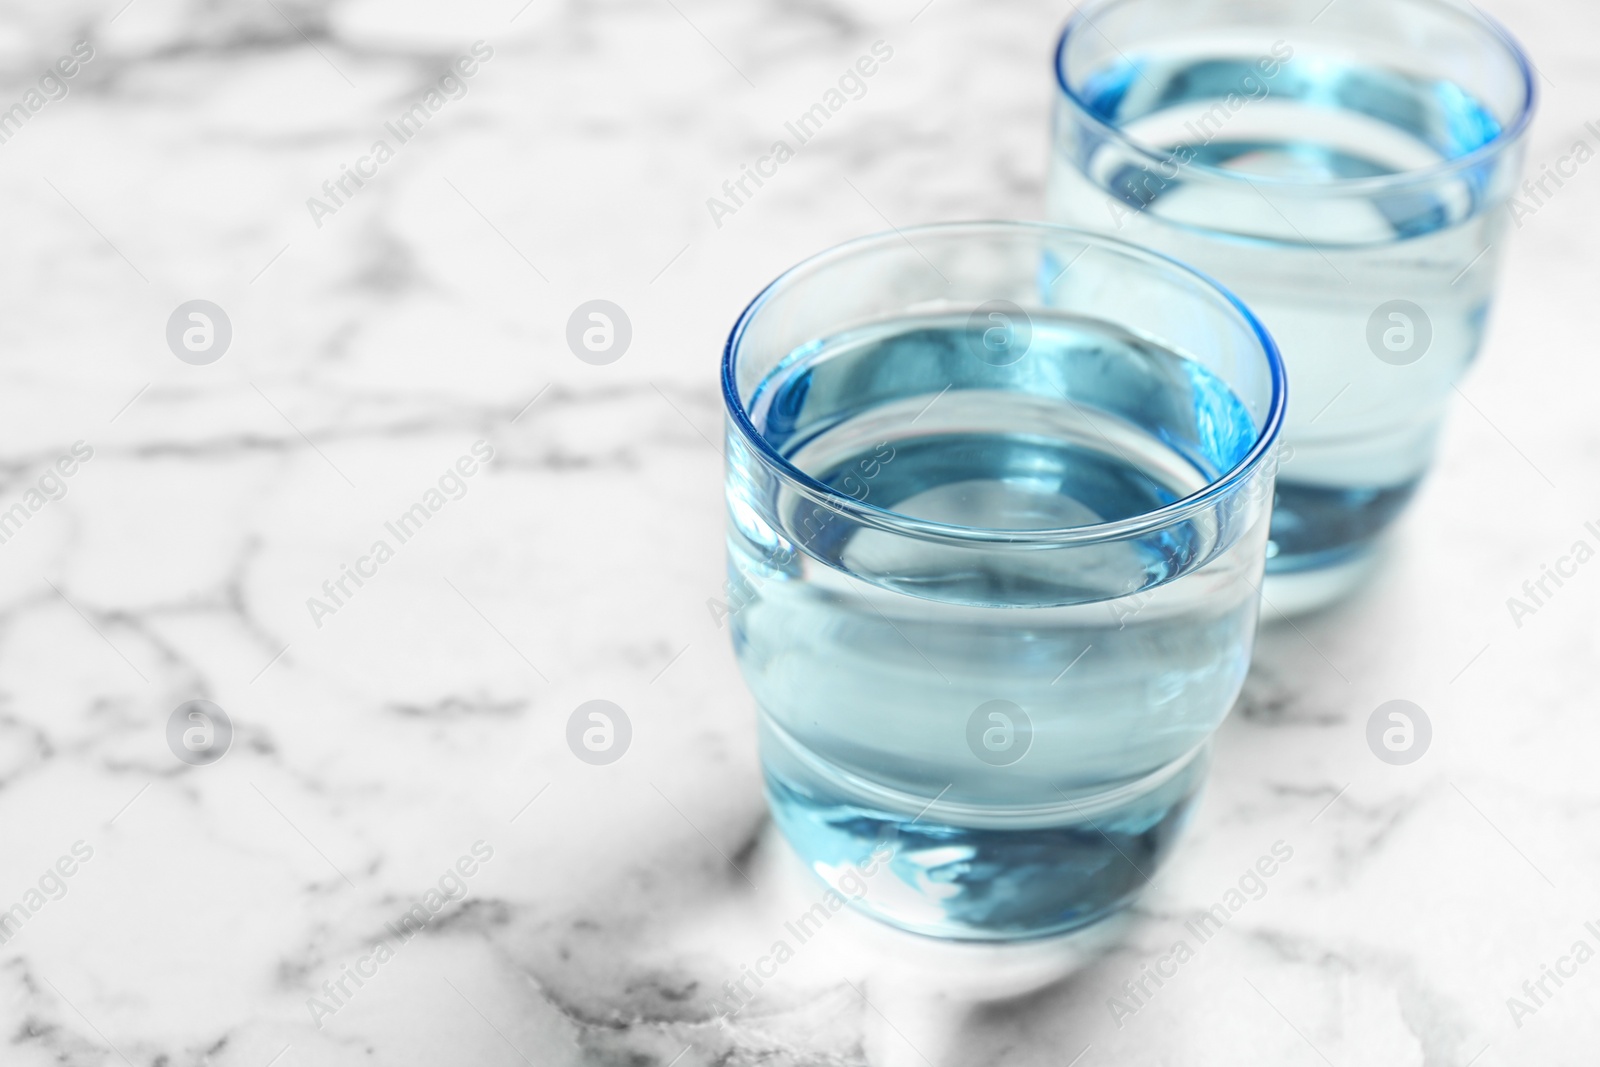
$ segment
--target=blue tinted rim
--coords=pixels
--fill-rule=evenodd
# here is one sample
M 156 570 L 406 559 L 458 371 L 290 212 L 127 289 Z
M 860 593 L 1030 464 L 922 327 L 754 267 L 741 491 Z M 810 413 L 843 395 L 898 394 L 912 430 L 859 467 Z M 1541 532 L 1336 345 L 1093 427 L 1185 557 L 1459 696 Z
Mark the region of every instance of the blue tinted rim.
M 1523 98 L 1519 113 L 1494 138 L 1465 155 L 1441 163 L 1384 176 L 1306 181 L 1283 177 L 1247 174 L 1194 162 L 1185 165 L 1185 171 L 1217 181 L 1267 186 L 1282 192 L 1303 191 L 1325 196 L 1328 192 L 1359 194 L 1393 190 L 1397 187 L 1430 184 L 1482 165 L 1517 143 L 1531 124 L 1538 100 L 1538 89 L 1533 67 L 1520 43 L 1501 23 L 1478 10 L 1475 5 L 1469 9 L 1441 0 L 1409 0 L 1416 5 L 1448 12 L 1484 28 L 1514 60 L 1522 80 Z M 1121 127 L 1105 121 L 1070 87 L 1064 69 L 1065 50 L 1072 36 L 1085 26 L 1094 29 L 1089 13 L 1099 14 L 1112 7 L 1138 0 L 1092 0 L 1081 5 L 1067 22 L 1057 42 L 1052 61 L 1057 87 L 1079 117 L 1142 159 L 1158 164 L 1168 159 L 1168 153 L 1159 152 L 1127 135 Z
M 774 279 L 742 310 L 724 347 L 721 371 L 722 394 L 729 420 L 762 461 L 795 490 L 816 503 L 865 525 L 891 533 L 929 540 L 1036 548 L 1123 540 L 1169 527 L 1215 505 L 1245 483 L 1272 451 L 1281 430 L 1287 404 L 1287 376 L 1278 347 L 1261 322 L 1237 297 L 1215 280 L 1179 260 L 1122 240 L 1050 223 L 1003 220 L 974 220 L 920 225 L 858 237 L 807 258 Z M 796 467 L 772 447 L 752 423 L 737 389 L 736 372 L 741 343 L 747 328 L 772 297 L 793 279 L 877 245 L 905 243 L 922 234 L 965 233 L 975 236 L 996 231 L 1075 241 L 1184 275 L 1197 289 L 1219 298 L 1219 311 L 1231 308 L 1252 334 L 1268 367 L 1272 388 L 1265 418 L 1249 453 L 1199 491 L 1157 509 L 1111 522 L 1041 530 L 1011 530 L 961 526 L 919 519 L 862 502 L 829 486 Z

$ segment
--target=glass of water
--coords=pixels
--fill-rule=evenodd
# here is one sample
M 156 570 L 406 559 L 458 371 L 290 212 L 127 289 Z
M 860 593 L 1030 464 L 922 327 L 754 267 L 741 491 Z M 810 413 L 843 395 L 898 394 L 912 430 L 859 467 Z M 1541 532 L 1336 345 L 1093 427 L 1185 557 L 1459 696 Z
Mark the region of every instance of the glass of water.
M 1099 0 L 1083 5 L 1062 36 L 1056 58 L 1058 86 L 1049 196 L 1051 218 L 1159 249 L 1218 278 L 1259 315 L 1282 348 L 1295 397 L 1286 422 L 1268 564 L 1267 601 L 1290 613 L 1326 604 L 1352 588 L 1367 570 L 1380 535 L 1404 509 L 1430 465 L 1450 394 L 1481 343 L 1535 96 L 1529 64 L 1509 35 L 1468 6 L 1437 0 Z
M 1128 902 L 1167 855 L 1204 778 L 1209 740 L 1238 694 L 1252 653 L 1285 382 L 1274 344 L 1252 315 L 1223 289 L 1175 261 L 1113 239 L 1042 223 L 942 224 L 860 239 L 803 262 L 768 286 L 738 319 L 724 354 L 729 568 L 725 620 L 758 709 L 764 778 L 774 820 L 805 863 L 871 915 L 922 934 L 977 940 L 1029 939 L 1081 928 Z

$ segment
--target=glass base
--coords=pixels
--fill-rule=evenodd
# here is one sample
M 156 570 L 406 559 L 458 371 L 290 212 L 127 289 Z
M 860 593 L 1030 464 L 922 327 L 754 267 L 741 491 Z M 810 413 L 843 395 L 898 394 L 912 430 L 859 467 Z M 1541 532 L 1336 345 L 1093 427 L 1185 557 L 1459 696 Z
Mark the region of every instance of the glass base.
M 853 908 L 901 929 L 943 939 L 1002 942 L 1047 938 L 1081 930 L 1116 913 L 1131 903 L 1164 861 L 1187 820 L 1205 777 L 1210 746 L 1203 746 L 1193 754 L 1132 787 L 1064 806 L 1057 823 L 1008 825 L 1001 811 L 977 825 L 956 825 L 941 818 L 938 804 L 920 803 L 902 812 L 871 804 L 812 773 L 798 781 L 775 772 L 770 755 L 766 761 L 766 789 L 774 821 L 808 868 L 842 893 Z
M 977 941 L 930 937 L 905 931 L 855 907 L 841 907 L 825 921 L 816 919 L 818 901 L 825 901 L 828 889 L 774 824 L 769 824 L 761 835 L 749 867 L 769 923 L 783 925 L 785 942 L 798 951 L 814 938 L 824 938 L 826 976 L 831 982 L 838 973 L 866 981 L 875 1003 L 885 996 L 918 999 L 950 1010 L 952 1004 L 992 1001 L 1025 996 L 1082 970 L 1124 942 L 1135 917 L 1125 909 L 1087 927 L 1064 934 L 1021 941 Z M 848 885 L 839 892 L 849 900 Z
M 1302 616 L 1329 606 L 1343 599 L 1365 583 L 1376 569 L 1382 557 L 1377 546 L 1367 545 L 1358 551 L 1343 553 L 1335 560 L 1320 566 L 1297 565 L 1301 561 L 1272 559 L 1268 561 L 1262 592 L 1263 602 L 1262 622 L 1268 625 L 1283 618 Z
M 1279 479 L 1276 489 L 1263 594 L 1263 621 L 1308 614 L 1343 599 L 1366 581 L 1378 563 L 1378 544 L 1414 496 L 1421 481 L 1420 477 L 1400 485 L 1378 488 L 1343 488 L 1307 485 Z

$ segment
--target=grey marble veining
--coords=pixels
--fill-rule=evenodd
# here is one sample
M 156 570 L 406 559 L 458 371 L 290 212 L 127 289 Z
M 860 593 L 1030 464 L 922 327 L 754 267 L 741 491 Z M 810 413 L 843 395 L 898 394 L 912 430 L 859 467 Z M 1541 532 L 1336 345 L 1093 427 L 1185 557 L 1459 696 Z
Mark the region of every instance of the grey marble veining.
M 0 545 L 0 906 L 25 909 L 0 948 L 0 1063 L 30 1065 L 632 1064 L 1409 1065 L 1587 1064 L 1600 1037 L 1600 962 L 1576 962 L 1576 942 L 1600 949 L 1596 686 L 1600 567 L 1583 565 L 1534 614 L 1514 620 L 1506 602 L 1600 523 L 1592 320 L 1600 163 L 1588 164 L 1515 232 L 1488 349 L 1461 390 L 1440 462 L 1373 585 L 1332 613 L 1264 630 L 1251 682 L 1218 739 L 1212 782 L 1186 843 L 1124 926 L 1067 949 L 978 950 L 897 936 L 843 911 L 792 953 L 749 1008 L 718 1024 L 713 1006 L 819 897 L 767 829 L 755 761 L 752 708 L 707 601 L 722 590 L 720 414 L 714 371 L 727 328 L 758 287 L 806 254 L 860 233 L 935 219 L 1040 215 L 1053 38 L 1071 6 L 908 0 L 883 5 L 665 0 L 203 4 L 186 0 L 68 1 L 0 14 L 0 110 L 83 40 L 94 56 L 0 148 L 8 253 L 0 258 L 0 513 L 80 441 L 93 454 Z M 1566 1 L 1533 8 L 1486 4 L 1517 30 L 1540 64 L 1545 97 L 1529 160 L 1556 160 L 1600 117 L 1595 10 Z M 730 215 L 707 205 L 877 41 L 893 50 L 866 88 Z M 1436 734 L 1422 761 L 1389 767 L 1366 749 L 1367 716 L 1396 697 L 1426 708 Z M 163 332 L 174 307 L 199 297 L 225 309 L 234 335 L 222 359 L 200 367 L 175 360 Z M 634 738 L 614 765 L 580 763 L 564 743 L 571 710 L 594 698 L 625 708 Z M 593 367 L 567 350 L 567 317 L 592 298 L 623 306 L 634 334 L 621 360 Z M 168 749 L 168 716 L 196 698 L 225 708 L 235 734 L 222 761 L 190 766 Z M 385 131 L 481 40 L 493 53 L 404 143 Z M 409 538 L 387 531 L 479 442 L 494 452 Z M 386 137 L 394 153 L 328 214 L 306 205 Z M 356 565 L 375 569 L 324 615 L 306 605 Z M 1291 852 L 1268 879 L 1241 881 L 1274 847 Z

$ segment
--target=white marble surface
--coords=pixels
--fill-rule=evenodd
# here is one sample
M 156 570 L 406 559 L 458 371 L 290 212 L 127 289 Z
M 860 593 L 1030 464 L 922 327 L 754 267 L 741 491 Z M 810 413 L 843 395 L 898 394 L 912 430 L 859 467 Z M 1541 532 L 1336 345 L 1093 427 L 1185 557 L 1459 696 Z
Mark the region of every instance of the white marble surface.
M 902 0 L 872 6 L 710 0 L 379 2 L 60 0 L 0 14 L 0 104 L 10 104 L 79 39 L 95 57 L 0 150 L 6 249 L 0 260 L 1 511 L 79 440 L 94 453 L 0 548 L 0 906 L 40 904 L 0 947 L 0 1062 L 11 1065 L 655 1064 L 1504 1065 L 1591 1064 L 1600 1034 L 1600 961 L 1583 964 L 1534 1014 L 1514 1021 L 1506 1001 L 1600 925 L 1596 688 L 1600 563 L 1586 566 L 1518 629 L 1504 601 L 1600 520 L 1593 318 L 1600 162 L 1587 166 L 1515 236 L 1488 352 L 1464 386 L 1440 461 L 1377 583 L 1335 613 L 1266 632 L 1246 697 L 1219 737 L 1213 783 L 1189 837 L 1109 956 L 1042 990 L 1038 957 L 967 958 L 842 920 L 788 964 L 751 1009 L 719 1028 L 707 1004 L 806 902 L 764 839 L 749 700 L 705 604 L 722 582 L 717 356 L 732 318 L 761 284 L 806 253 L 889 223 L 1040 214 L 1052 41 L 1069 5 Z M 1600 112 L 1594 7 L 1495 3 L 1547 75 L 1532 161 L 1554 160 Z M 719 229 L 704 203 L 880 39 L 894 55 L 825 130 Z M 478 39 L 494 54 L 349 203 L 315 227 L 305 204 Z M 496 456 L 320 628 L 305 606 L 480 439 Z M 1107 1004 L 1279 840 L 1294 857 L 1134 1015 L 1116 1020 Z M 452 901 L 323 1018 L 307 1006 L 478 843 L 491 852 Z M 1367 715 L 1394 697 L 1425 707 L 1436 737 L 1421 762 L 1388 767 L 1365 747 Z M 226 709 L 236 733 L 221 762 L 190 767 L 168 751 L 165 724 L 179 703 L 202 697 Z M 634 740 L 617 764 L 581 764 L 563 742 L 568 714 L 595 697 L 626 708 Z M 563 342 L 568 314 L 593 297 L 625 307 L 634 340 L 615 364 L 580 363 Z M 223 359 L 191 367 L 166 349 L 166 318 L 193 297 L 223 306 L 235 332 Z M 28 894 L 81 841 L 59 900 Z

